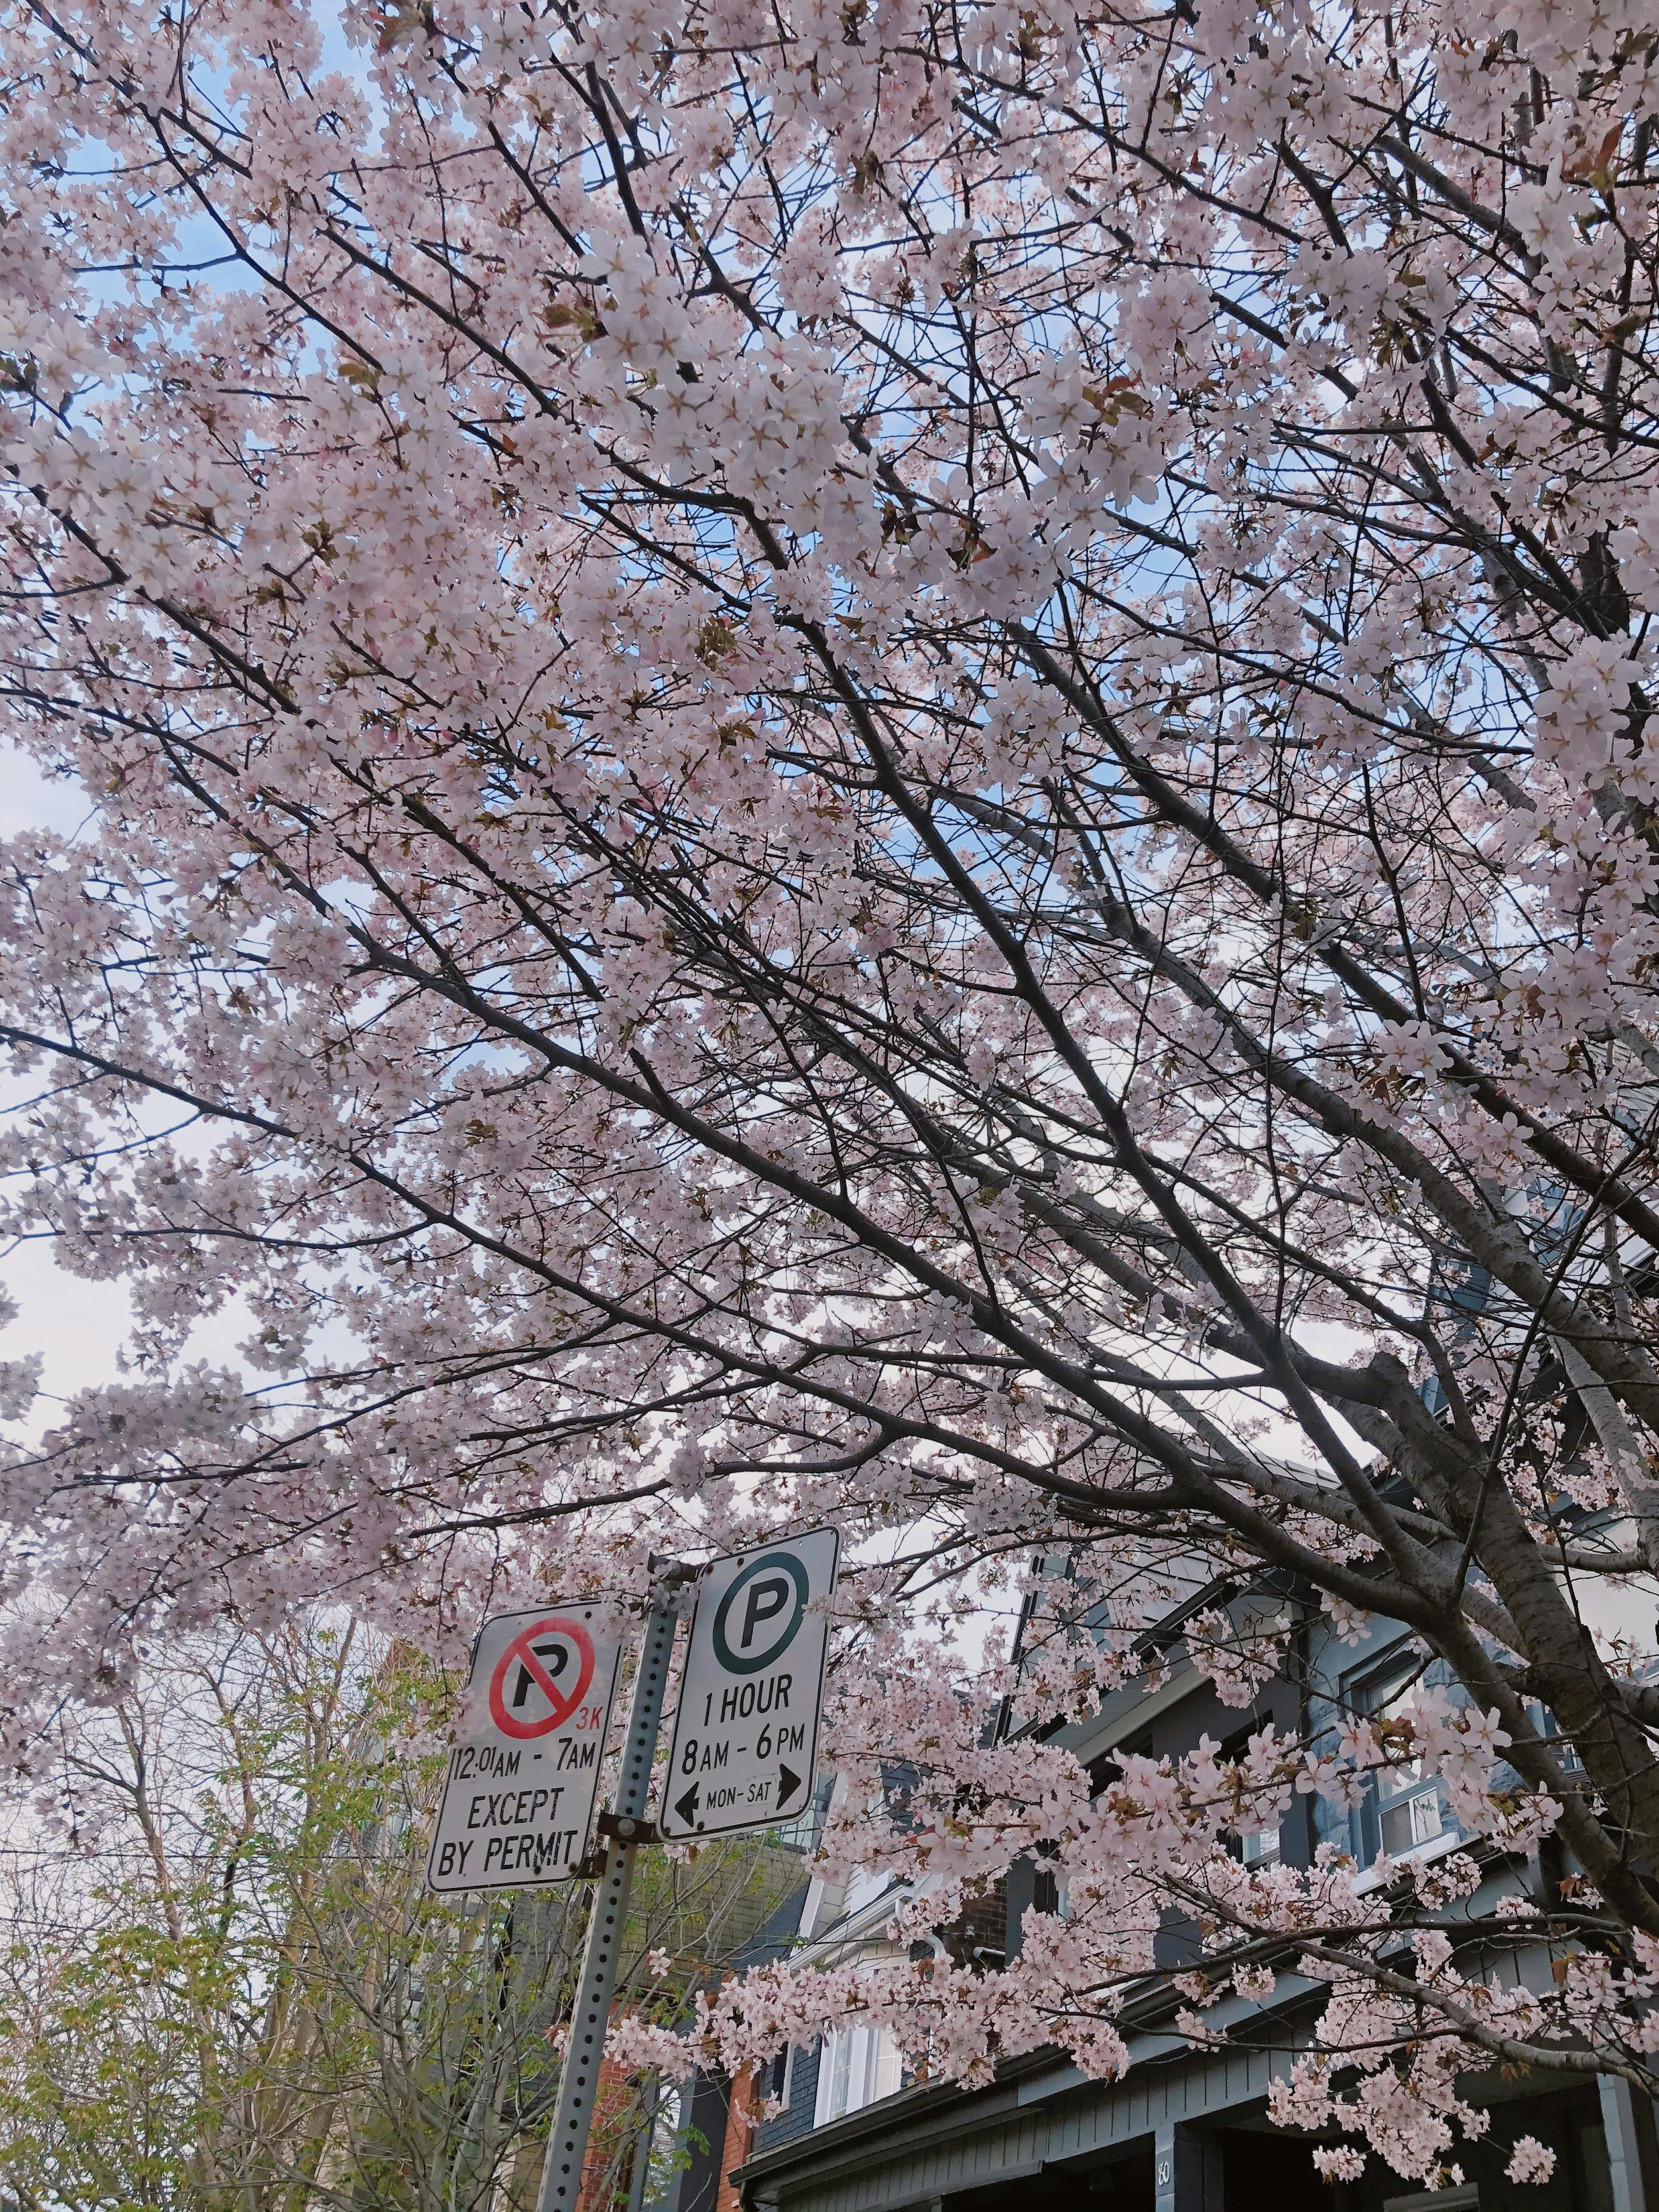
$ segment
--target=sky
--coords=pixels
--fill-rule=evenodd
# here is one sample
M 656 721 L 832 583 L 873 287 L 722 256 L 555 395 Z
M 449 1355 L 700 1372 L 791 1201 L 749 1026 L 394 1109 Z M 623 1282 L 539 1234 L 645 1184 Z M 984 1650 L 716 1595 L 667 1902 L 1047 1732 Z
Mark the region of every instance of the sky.
M 0 1249 L 0 1280 L 19 1307 L 17 1318 L 0 1330 L 0 1359 L 13 1360 L 37 1352 L 42 1356 L 42 1397 L 26 1427 L 51 1425 L 52 1401 L 112 1376 L 131 1313 L 126 1291 L 118 1284 L 84 1282 L 59 1270 L 44 1244 Z M 82 790 L 44 780 L 23 756 L 10 751 L 0 762 L 0 836 L 9 839 L 22 831 L 44 827 L 72 836 L 88 817 L 88 802 Z
M 0 1360 L 15 1360 L 38 1352 L 42 1356 L 41 1397 L 25 1427 L 32 1431 L 52 1423 L 51 1401 L 111 1376 L 131 1316 L 126 1290 L 118 1284 L 82 1281 L 59 1270 L 43 1245 L 0 1250 L 0 1282 L 20 1307 L 16 1319 L 0 1328 Z M 83 790 L 43 778 L 26 757 L 0 745 L 0 839 L 42 826 L 70 837 L 88 820 L 88 805 Z M 347 73 L 367 88 L 363 57 L 347 42 L 338 0 L 309 0 L 307 11 L 322 33 L 322 67 Z M 239 1329 L 234 1314 L 198 1332 L 189 1348 L 193 1355 L 231 1360 Z M 235 283 L 222 270 L 213 281 Z

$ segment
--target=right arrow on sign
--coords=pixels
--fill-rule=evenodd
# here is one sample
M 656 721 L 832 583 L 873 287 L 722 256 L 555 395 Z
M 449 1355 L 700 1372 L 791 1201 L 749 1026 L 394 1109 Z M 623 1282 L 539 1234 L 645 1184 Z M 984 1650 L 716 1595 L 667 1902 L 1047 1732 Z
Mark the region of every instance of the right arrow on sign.
M 676 1802 L 674 1809 L 680 1821 L 690 1827 L 695 1815 L 698 1801 L 698 1787 L 695 1783 L 691 1789 Z
M 778 1807 L 781 1810 L 784 1804 L 801 1787 L 801 1778 L 786 1765 L 780 1766 L 780 1782 Z

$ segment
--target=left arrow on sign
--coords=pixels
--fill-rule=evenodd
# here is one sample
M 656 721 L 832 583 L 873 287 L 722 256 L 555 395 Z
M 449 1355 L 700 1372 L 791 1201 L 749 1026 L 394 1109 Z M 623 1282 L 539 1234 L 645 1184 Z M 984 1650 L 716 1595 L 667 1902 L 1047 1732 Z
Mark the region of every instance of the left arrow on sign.
M 691 1789 L 675 1803 L 674 1810 L 681 1821 L 690 1827 L 694 1818 L 698 1802 L 698 1787 L 695 1783 Z

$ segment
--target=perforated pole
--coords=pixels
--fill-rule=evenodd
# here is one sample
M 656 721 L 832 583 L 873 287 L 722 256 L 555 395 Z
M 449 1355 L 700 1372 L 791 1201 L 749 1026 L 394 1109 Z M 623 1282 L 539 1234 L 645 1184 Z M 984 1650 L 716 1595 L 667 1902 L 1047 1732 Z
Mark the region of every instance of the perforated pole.
M 544 2164 L 538 2212 L 576 2212 L 640 1832 L 643 1827 L 678 1613 L 670 1602 L 654 1605 L 647 1619 L 618 1790 L 611 1819 L 603 1824 L 608 1832 L 604 1871 L 595 1887 L 578 1995 L 563 2056 L 558 2099 Z

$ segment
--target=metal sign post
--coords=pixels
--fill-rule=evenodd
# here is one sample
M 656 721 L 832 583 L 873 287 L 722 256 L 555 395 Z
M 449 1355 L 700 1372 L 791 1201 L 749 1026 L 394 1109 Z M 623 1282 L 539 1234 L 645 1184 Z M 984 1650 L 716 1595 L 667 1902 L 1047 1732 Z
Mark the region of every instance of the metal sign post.
M 596 1884 L 580 1984 L 561 2068 L 560 2088 L 544 2168 L 538 2212 L 576 2212 L 624 1925 L 635 1850 L 652 1832 L 645 1815 L 678 1615 L 672 1602 L 658 1602 L 647 1616 L 615 1809 L 600 1819 L 599 1830 L 607 1840 L 603 1875 Z
M 616 1803 L 596 1824 L 606 1846 L 598 1870 L 577 1856 L 587 1832 L 621 1650 L 596 1632 L 597 1606 L 560 1606 L 487 1621 L 475 1649 L 469 1701 L 453 1753 L 428 1861 L 428 1885 L 439 1892 L 518 1887 L 598 1873 L 592 1911 L 538 2202 L 538 2212 L 577 2212 L 637 1847 L 659 1838 L 646 1814 L 678 1610 L 672 1591 L 692 1571 L 656 1560 L 664 1594 L 647 1613 Z M 763 1829 L 810 1805 L 839 1537 L 827 1528 L 712 1563 L 700 1572 L 662 1816 L 662 1833 L 674 1838 Z

